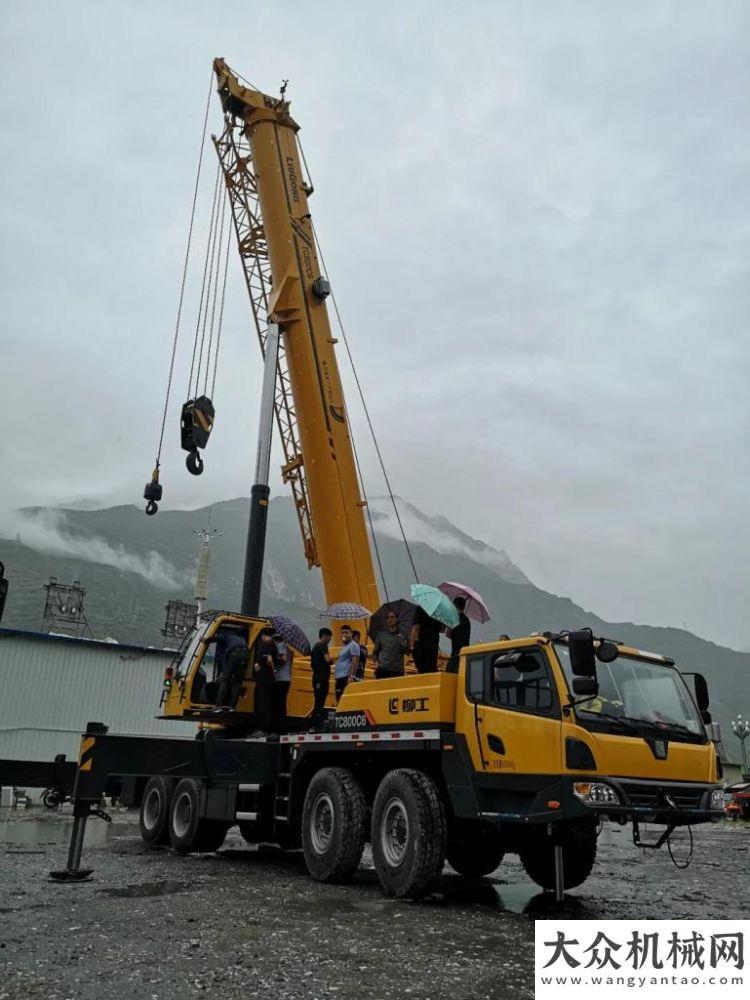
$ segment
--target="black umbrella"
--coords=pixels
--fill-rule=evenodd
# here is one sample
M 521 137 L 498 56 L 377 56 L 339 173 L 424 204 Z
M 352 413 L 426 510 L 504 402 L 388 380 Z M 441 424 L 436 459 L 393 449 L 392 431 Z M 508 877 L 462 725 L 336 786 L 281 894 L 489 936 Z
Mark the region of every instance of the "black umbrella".
M 397 620 L 397 630 L 408 643 L 415 616 L 417 609 L 416 605 L 404 599 L 400 599 L 383 604 L 372 614 L 368 631 L 370 638 L 374 641 L 380 631 L 386 629 L 386 619 L 388 614 L 392 612 L 396 614 Z

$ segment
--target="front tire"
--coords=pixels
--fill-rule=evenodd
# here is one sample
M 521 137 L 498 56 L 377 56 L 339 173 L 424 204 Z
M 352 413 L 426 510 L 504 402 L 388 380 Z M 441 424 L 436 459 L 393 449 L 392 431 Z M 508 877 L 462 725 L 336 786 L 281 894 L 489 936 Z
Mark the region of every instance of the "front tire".
M 169 840 L 173 849 L 179 853 L 200 852 L 207 853 L 215 851 L 223 844 L 229 825 L 220 821 L 210 820 L 200 817 L 200 799 L 201 783 L 194 779 L 184 778 L 179 781 L 174 790 L 169 811 Z
M 504 847 L 498 830 L 482 825 L 463 824 L 450 833 L 445 859 L 457 873 L 467 878 L 479 878 L 490 874 L 498 868 L 504 856 Z
M 528 830 L 528 839 L 519 851 L 521 861 L 528 876 L 541 887 L 546 890 L 555 890 L 554 850 L 555 843 L 561 843 L 563 851 L 563 884 L 565 889 L 575 888 L 585 882 L 592 870 L 596 859 L 597 843 L 597 825 L 588 823 L 569 826 L 558 833 L 559 841 L 548 835 L 545 828 Z
M 373 805 L 371 839 L 373 858 L 378 878 L 386 895 L 398 898 L 418 898 L 425 895 L 442 870 L 446 853 L 447 827 L 445 810 L 439 790 L 434 780 L 421 771 L 410 769 L 398 769 L 387 774 L 378 788 Z
M 312 877 L 321 882 L 340 883 L 348 881 L 358 868 L 364 848 L 365 834 L 366 800 L 360 785 L 349 770 L 341 768 L 324 768 L 313 777 L 307 790 L 302 813 L 302 846 L 307 867 Z
M 174 781 L 159 775 L 150 777 L 145 787 L 140 806 L 139 824 L 142 840 L 147 844 L 153 846 L 167 843 L 169 839 L 169 824 L 170 802 L 174 786 Z

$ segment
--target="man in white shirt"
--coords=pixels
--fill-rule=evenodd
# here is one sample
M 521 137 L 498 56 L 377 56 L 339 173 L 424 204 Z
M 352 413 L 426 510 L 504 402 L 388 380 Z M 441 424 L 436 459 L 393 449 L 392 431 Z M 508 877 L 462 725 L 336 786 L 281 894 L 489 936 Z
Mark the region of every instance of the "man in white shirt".
M 360 648 L 358 643 L 353 640 L 351 626 L 343 625 L 340 631 L 342 645 L 335 666 L 335 691 L 337 703 L 350 680 L 355 677 L 360 656 Z

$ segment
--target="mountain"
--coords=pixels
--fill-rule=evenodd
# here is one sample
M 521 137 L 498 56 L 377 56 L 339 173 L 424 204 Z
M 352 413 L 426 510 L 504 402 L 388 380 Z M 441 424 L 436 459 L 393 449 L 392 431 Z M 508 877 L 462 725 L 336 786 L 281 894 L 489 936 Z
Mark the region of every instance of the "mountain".
M 41 621 L 44 595 L 42 586 L 51 574 L 66 583 L 78 578 L 87 589 L 86 613 L 95 635 L 143 645 L 160 645 L 165 603 L 172 597 L 190 601 L 198 543 L 196 532 L 207 527 L 218 532 L 211 542 L 210 607 L 236 609 L 241 589 L 249 500 L 240 498 L 193 511 L 165 510 L 149 519 L 134 505 L 99 510 L 30 508 L 0 517 L 0 554 L 11 586 L 2 625 L 38 630 Z M 721 725 L 732 756 L 736 756 L 729 720 L 748 707 L 750 684 L 750 655 L 726 648 L 679 629 L 606 621 L 569 600 L 536 587 L 506 553 L 469 536 L 442 517 L 429 517 L 401 499 L 397 507 L 421 581 L 437 583 L 447 579 L 465 582 L 483 593 L 493 619 L 472 629 L 475 639 L 588 626 L 596 633 L 674 657 L 683 671 L 701 671 L 709 679 L 714 715 Z M 302 554 L 296 517 L 290 497 L 271 500 L 262 602 L 264 612 L 290 614 L 312 636 L 321 625 L 317 611 L 325 605 L 319 571 L 309 572 Z M 390 599 L 405 595 L 414 578 L 390 501 L 381 497 L 370 502 L 373 523 Z

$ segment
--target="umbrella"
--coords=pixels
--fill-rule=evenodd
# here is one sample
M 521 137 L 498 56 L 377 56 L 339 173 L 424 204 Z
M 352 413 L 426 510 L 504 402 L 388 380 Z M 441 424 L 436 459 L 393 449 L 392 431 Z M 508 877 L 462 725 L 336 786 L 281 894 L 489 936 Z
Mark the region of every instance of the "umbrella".
M 300 627 L 291 619 L 285 616 L 270 616 L 268 620 L 283 640 L 304 655 L 309 655 L 311 652 L 311 646 L 307 637 Z
M 491 617 L 484 601 L 480 594 L 468 586 L 454 582 L 442 582 L 438 589 L 452 599 L 458 596 L 464 597 L 466 601 L 465 613 L 471 619 L 481 623 L 487 622 Z
M 381 605 L 372 615 L 368 632 L 369 637 L 374 641 L 380 631 L 386 628 L 386 619 L 388 614 L 392 612 L 396 614 L 397 620 L 397 630 L 404 638 L 408 640 L 417 608 L 415 604 L 403 599 L 399 599 Z
M 459 613 L 448 597 L 435 587 L 422 584 L 412 584 L 410 588 L 412 600 L 417 604 L 430 616 L 448 627 L 456 627 L 459 623 Z
M 321 615 L 320 617 L 335 621 L 354 621 L 370 617 L 371 612 L 360 604 L 348 602 L 337 602 L 329 605 Z

